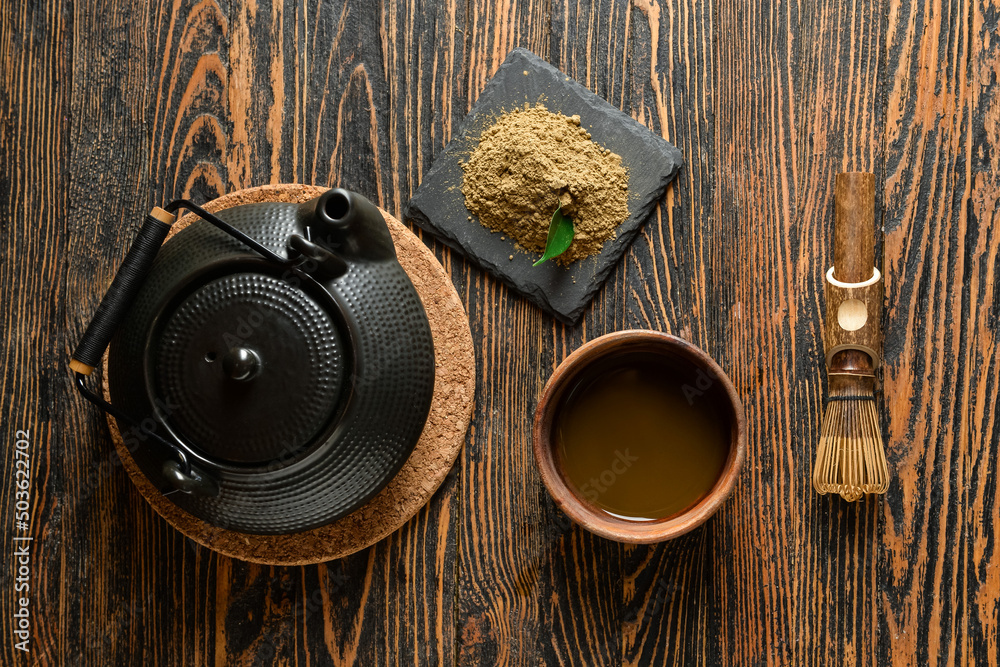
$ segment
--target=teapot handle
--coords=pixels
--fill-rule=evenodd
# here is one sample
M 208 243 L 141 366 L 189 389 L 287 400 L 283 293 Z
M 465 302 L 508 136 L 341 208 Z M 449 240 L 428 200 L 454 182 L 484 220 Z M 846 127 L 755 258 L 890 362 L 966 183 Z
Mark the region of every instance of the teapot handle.
M 146 217 L 119 269 L 73 354 L 70 366 L 74 372 L 89 375 L 100 362 L 116 330 L 124 318 L 150 269 L 159 249 L 176 217 L 162 208 L 155 207 Z

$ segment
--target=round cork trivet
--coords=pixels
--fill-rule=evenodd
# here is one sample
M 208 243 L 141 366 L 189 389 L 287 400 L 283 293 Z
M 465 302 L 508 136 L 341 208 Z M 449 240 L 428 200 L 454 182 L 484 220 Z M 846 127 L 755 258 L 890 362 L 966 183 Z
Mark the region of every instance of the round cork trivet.
M 435 347 L 435 383 L 429 417 L 417 445 L 402 469 L 378 495 L 354 513 L 323 527 L 289 535 L 253 535 L 214 527 L 177 507 L 150 483 L 129 455 L 114 418 L 108 416 L 110 431 L 124 466 L 142 495 L 165 520 L 193 541 L 229 557 L 270 565 L 306 565 L 343 557 L 370 546 L 399 529 L 425 505 L 443 481 L 462 448 L 473 410 L 475 364 L 470 328 L 461 301 L 443 267 L 416 236 L 392 216 L 382 211 L 395 243 L 398 259 L 416 288 L 426 310 Z M 221 197 L 203 206 L 211 212 L 244 204 L 264 202 L 304 202 L 321 194 L 326 188 L 303 185 L 272 185 L 238 191 Z M 174 224 L 167 239 L 198 218 L 190 213 Z M 107 401 L 109 397 L 105 354 L 104 391 Z

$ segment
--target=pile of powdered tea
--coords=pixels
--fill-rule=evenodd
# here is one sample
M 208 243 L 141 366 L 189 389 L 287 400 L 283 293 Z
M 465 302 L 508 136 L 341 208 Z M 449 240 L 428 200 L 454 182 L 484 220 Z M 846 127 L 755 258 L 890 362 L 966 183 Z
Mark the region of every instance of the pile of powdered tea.
M 549 112 L 543 105 L 526 106 L 502 115 L 481 136 L 479 143 L 463 167 L 464 174 L 462 189 L 467 207 L 488 229 L 508 235 L 523 249 L 534 252 L 544 252 L 550 222 L 557 207 L 572 220 L 575 232 L 573 244 L 556 260 L 565 265 L 600 251 L 604 243 L 615 237 L 616 229 L 628 216 L 628 171 L 622 166 L 620 156 L 594 142 L 589 132 L 580 126 L 580 117 Z

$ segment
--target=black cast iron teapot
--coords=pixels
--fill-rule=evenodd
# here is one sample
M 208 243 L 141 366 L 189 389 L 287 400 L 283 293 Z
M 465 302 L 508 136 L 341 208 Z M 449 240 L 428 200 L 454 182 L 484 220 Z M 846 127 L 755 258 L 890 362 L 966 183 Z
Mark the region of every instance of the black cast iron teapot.
M 434 351 L 429 325 L 419 296 L 397 259 L 390 233 L 378 208 L 356 193 L 335 188 L 306 203 L 263 203 L 238 206 L 212 214 L 183 199 L 150 213 L 72 358 L 77 387 L 88 399 L 117 418 L 133 458 L 147 478 L 184 510 L 214 525 L 247 533 L 284 534 L 322 526 L 357 509 L 386 485 L 409 457 L 427 419 L 434 383 Z M 86 387 L 86 379 L 108 348 L 109 403 Z M 189 209 L 201 218 L 162 244 L 178 209 Z

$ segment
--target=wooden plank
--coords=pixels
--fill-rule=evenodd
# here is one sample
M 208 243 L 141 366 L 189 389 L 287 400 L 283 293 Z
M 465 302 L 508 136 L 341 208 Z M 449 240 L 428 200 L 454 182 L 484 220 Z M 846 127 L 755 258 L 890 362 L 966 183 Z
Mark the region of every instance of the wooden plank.
M 796 4 L 764 5 L 720 1 L 715 31 L 720 37 L 716 53 L 716 171 L 717 253 L 713 258 L 714 279 L 726 296 L 728 321 L 718 323 L 724 362 L 745 404 L 748 431 L 746 468 L 726 511 L 716 519 L 725 525 L 719 550 L 730 566 L 717 575 L 724 590 L 719 607 L 720 643 L 726 649 L 719 664 L 792 663 L 799 641 L 810 642 L 810 637 L 797 636 L 801 611 L 799 556 L 806 522 L 805 502 L 809 497 L 810 447 L 795 438 L 799 429 L 809 429 L 816 417 L 816 402 L 807 407 L 804 396 L 817 396 L 819 367 L 809 368 L 806 377 L 799 372 L 798 327 L 812 322 L 815 342 L 819 340 L 814 293 L 803 293 L 802 274 L 812 275 L 812 260 L 806 264 L 810 271 L 794 271 L 801 255 L 793 242 L 801 231 L 795 227 L 799 144 L 796 132 L 796 96 L 794 62 L 796 52 L 795 31 L 800 22 Z M 817 345 L 806 336 L 805 346 Z
M 870 665 L 877 663 L 877 573 L 882 499 L 874 497 L 850 504 L 837 497 L 815 495 L 810 483 L 819 437 L 819 427 L 827 389 L 822 326 L 826 311 L 823 275 L 833 262 L 834 178 L 838 172 L 863 171 L 876 173 L 876 221 L 880 221 L 883 111 L 882 84 L 885 0 L 859 2 L 828 0 L 803 9 L 797 25 L 794 94 L 798 164 L 788 166 L 796 179 L 796 215 L 785 232 L 792 246 L 788 267 L 796 273 L 794 330 L 797 341 L 794 356 L 796 428 L 787 443 L 794 453 L 795 496 L 788 498 L 805 511 L 796 518 L 790 563 L 797 579 L 789 590 L 797 599 L 792 630 L 796 639 L 786 653 L 797 663 Z
M 281 8 L 249 5 L 233 10 L 236 39 L 231 45 L 230 101 L 250 90 L 271 89 L 269 107 L 246 110 L 247 158 L 230 156 L 229 163 L 246 161 L 252 170 L 270 164 L 269 173 L 252 173 L 251 185 L 292 173 L 301 181 L 350 188 L 397 213 L 408 183 L 393 176 L 400 153 L 408 160 L 413 138 L 398 130 L 394 121 L 397 108 L 395 84 L 402 76 L 417 76 L 418 86 L 443 72 L 424 69 L 413 72 L 405 60 L 430 30 L 454 31 L 456 5 L 419 10 L 412 6 L 386 8 L 362 3 L 324 3 Z M 260 607 L 277 607 L 262 627 L 247 627 L 244 639 L 260 636 L 273 643 L 278 660 L 346 664 L 397 664 L 405 658 L 417 663 L 449 664 L 454 652 L 453 620 L 455 537 L 452 529 L 455 483 L 452 479 L 417 517 L 394 535 L 366 551 L 324 566 L 278 570 L 295 593 L 276 596 L 253 581 L 239 596 L 252 594 Z M 256 660 L 258 641 L 227 646 L 225 656 Z M 254 54 L 250 62 L 237 62 L 235 52 Z M 235 129 L 243 112 L 230 106 Z M 229 613 L 225 627 L 231 628 L 240 615 Z M 269 118 L 266 127 L 254 123 L 254 118 Z
M 391 194 L 384 206 L 398 216 L 430 167 L 434 156 L 444 148 L 466 114 L 468 93 L 463 75 L 467 45 L 466 27 L 468 20 L 465 3 L 447 0 L 439 3 L 402 2 L 384 4 L 380 21 L 380 31 L 386 92 L 385 123 L 389 134 L 386 187 Z
M 912 665 L 971 663 L 964 636 L 970 605 L 967 590 L 971 529 L 965 518 L 978 508 L 967 506 L 970 479 L 969 439 L 973 377 L 979 376 L 977 360 L 969 355 L 976 341 L 976 323 L 969 321 L 970 305 L 983 303 L 983 283 L 975 294 L 968 291 L 974 274 L 969 249 L 986 240 L 970 227 L 972 84 L 969 65 L 971 6 L 966 2 L 944 1 L 890 3 L 888 14 L 884 84 L 887 95 L 885 130 L 885 266 L 887 305 L 885 392 L 888 411 L 886 441 L 891 469 L 896 473 L 883 506 L 884 529 L 878 573 L 880 660 Z
M 633 3 L 630 42 L 633 93 L 632 115 L 679 147 L 686 162 L 659 210 L 624 261 L 613 286 L 621 292 L 613 306 L 622 313 L 623 327 L 659 329 L 686 338 L 718 358 L 721 349 L 714 343 L 712 314 L 718 306 L 712 275 L 715 164 L 711 158 L 715 150 L 715 11 L 709 4 L 684 0 L 646 0 Z M 714 601 L 718 588 L 712 563 L 725 555 L 718 552 L 719 517 L 689 535 L 662 545 L 626 547 L 624 551 L 623 662 L 633 665 L 715 663 L 720 659 L 713 644 L 704 640 L 716 633 Z
M 461 458 L 459 498 L 460 508 L 456 608 L 456 662 L 463 664 L 536 664 L 536 648 L 544 639 L 541 592 L 536 571 L 541 536 L 526 527 L 536 524 L 543 497 L 531 452 L 530 433 L 535 399 L 541 387 L 540 368 L 545 364 L 543 336 L 553 325 L 538 310 L 477 269 L 468 268 L 463 284 L 463 295 L 472 328 L 477 368 L 476 405 L 468 442 Z M 456 69 L 462 77 L 465 100 L 453 102 L 465 114 L 493 72 L 515 45 L 525 47 L 544 57 L 548 57 L 548 3 L 541 0 L 502 0 L 468 3 L 465 25 L 459 26 L 464 38 L 464 61 Z M 456 255 L 452 256 L 456 266 L 465 263 Z
M 216 29 L 224 17 L 215 5 L 190 2 L 159 11 L 146 3 L 135 5 L 111 1 L 74 7 L 73 22 L 78 39 L 73 50 L 72 159 L 68 162 L 70 202 L 74 203 L 67 236 L 74 255 L 62 279 L 75 305 L 66 315 L 67 345 L 75 344 L 116 271 L 145 212 L 177 191 L 202 200 L 225 191 L 225 172 L 222 161 L 226 137 L 217 119 L 226 117 L 217 101 L 228 77 L 218 53 L 220 39 Z M 66 476 L 49 491 L 65 498 L 62 537 L 65 560 L 63 630 L 68 644 L 62 656 L 79 655 L 84 663 L 121 664 L 134 662 L 203 664 L 206 649 L 214 650 L 211 619 L 218 614 L 213 593 L 226 583 L 218 578 L 219 557 L 195 551 L 145 503 L 130 483 L 113 449 L 103 415 L 73 394 L 67 394 L 66 427 L 63 446 Z
M 3 490 L 0 494 L 0 511 L 7 520 L 0 540 L 5 558 L 0 612 L 6 620 L 0 658 L 2 664 L 23 665 L 59 659 L 69 647 L 79 647 L 80 635 L 67 636 L 64 614 L 73 613 L 64 602 L 62 572 L 71 577 L 76 564 L 70 553 L 61 550 L 62 501 L 48 491 L 67 474 L 61 445 L 72 422 L 63 422 L 63 395 L 69 388 L 62 324 L 69 296 L 62 281 L 67 246 L 65 233 L 68 210 L 66 163 L 70 159 L 67 116 L 69 106 L 72 29 L 64 3 L 5 3 L 0 10 L 0 235 L 0 290 L 4 304 L 0 317 L 5 343 L 0 353 L 0 412 L 3 416 Z M 29 640 L 23 652 L 14 645 L 24 639 L 14 635 L 16 617 L 27 611 Z M 17 465 L 17 451 L 25 451 L 27 465 Z M 22 548 L 26 548 L 28 562 L 22 562 Z M 16 484 L 27 480 L 27 489 Z M 17 447 L 18 439 L 28 444 Z
M 301 157 L 305 182 L 330 186 L 337 185 L 359 192 L 380 206 L 391 200 L 386 155 L 388 138 L 385 134 L 385 118 L 389 103 L 381 53 L 380 19 L 376 8 L 363 3 L 321 2 L 314 7 L 308 6 L 302 19 L 306 24 L 304 42 L 300 47 L 305 53 L 302 96 L 302 128 L 303 144 Z
M 578 526 L 556 508 L 536 473 L 540 509 L 528 529 L 540 536 L 537 575 L 543 601 L 538 658 L 549 664 L 608 665 L 622 663 L 622 546 L 592 534 Z M 629 64 L 631 44 L 631 4 L 620 0 L 605 0 L 597 3 L 568 0 L 551 3 L 549 61 L 627 114 L 633 111 L 633 71 Z M 627 291 L 622 283 L 626 274 L 624 259 L 586 311 L 582 324 L 571 328 L 547 319 L 541 350 L 542 363 L 538 369 L 538 392 L 561 361 L 584 342 L 605 333 L 627 327 L 621 303 Z
M 1000 27 L 1000 5 L 994 0 L 973 2 L 969 83 L 972 93 L 967 161 L 971 190 L 966 208 L 969 219 L 964 251 L 968 258 L 967 309 L 963 316 L 969 322 L 970 336 L 966 354 L 970 366 L 969 379 L 968 443 L 964 466 L 967 471 L 964 497 L 965 523 L 969 530 L 965 568 L 967 592 L 965 599 L 964 654 L 969 662 L 996 666 L 1000 661 L 1000 616 L 1000 573 L 997 568 L 997 533 L 1000 527 L 996 461 L 1000 459 L 1000 407 L 998 403 L 998 343 L 1000 336 L 1000 179 L 994 157 L 1000 149 L 1000 44 L 996 37 Z
M 453 1 L 424 7 L 412 2 L 386 6 L 325 3 L 316 13 L 307 15 L 305 62 L 303 105 L 301 167 L 305 180 L 357 190 L 397 215 L 433 154 L 451 134 L 451 119 L 446 115 L 456 99 L 456 53 L 460 54 L 464 8 Z M 457 477 L 453 475 L 415 519 L 375 547 L 326 567 L 340 567 L 343 585 L 328 597 L 303 640 L 302 650 L 321 662 L 373 664 L 452 664 L 455 648 L 454 610 L 457 506 Z
M 179 0 L 171 6 L 160 3 L 149 5 L 143 14 L 149 12 L 150 51 L 140 72 L 149 91 L 127 91 L 139 98 L 127 96 L 124 91 L 111 90 L 121 98 L 115 101 L 130 107 L 142 105 L 149 128 L 148 181 L 152 202 L 163 202 L 185 194 L 197 201 L 206 201 L 225 193 L 234 181 L 230 177 L 226 158 L 230 136 L 227 88 L 230 76 L 226 50 L 230 29 L 230 20 L 223 8 L 213 1 Z M 113 85 L 102 73 L 89 70 L 87 60 L 80 60 L 78 74 L 96 87 Z M 132 7 L 116 5 L 110 0 L 109 5 L 116 11 L 133 12 Z M 99 40 L 98 25 L 90 27 L 94 41 Z
M 879 499 L 869 499 L 855 506 L 814 495 L 810 479 L 824 392 L 822 336 L 822 275 L 829 262 L 833 175 L 846 169 L 879 170 L 879 81 L 881 32 L 882 3 L 851 3 L 834 0 L 803 6 L 789 4 L 756 7 L 720 1 L 718 17 L 716 147 L 717 181 L 713 284 L 720 295 L 715 334 L 725 362 L 745 400 L 749 431 L 747 468 L 732 502 L 718 519 L 722 524 L 715 579 L 721 588 L 715 613 L 721 625 L 718 650 L 724 663 L 873 664 L 876 629 L 874 598 Z
M 466 4 L 451 0 L 439 3 L 386 3 L 380 8 L 379 33 L 381 60 L 380 75 L 384 81 L 385 97 L 382 119 L 386 140 L 383 155 L 383 206 L 398 216 L 437 152 L 441 151 L 465 113 L 465 90 L 460 74 L 465 50 L 463 27 L 467 23 Z M 385 618 L 384 627 L 368 634 L 372 657 L 361 664 L 454 664 L 456 652 L 455 601 L 459 591 L 456 567 L 460 515 L 458 463 L 443 486 L 416 519 L 375 547 L 384 552 L 382 574 L 386 593 L 384 608 L 372 610 L 374 618 Z M 434 245 L 439 258 L 450 271 L 460 292 L 468 274 L 464 267 L 452 263 L 449 249 Z M 393 650 L 385 651 L 386 642 Z

